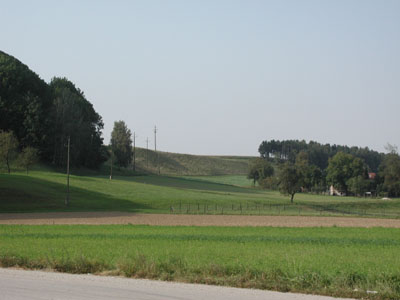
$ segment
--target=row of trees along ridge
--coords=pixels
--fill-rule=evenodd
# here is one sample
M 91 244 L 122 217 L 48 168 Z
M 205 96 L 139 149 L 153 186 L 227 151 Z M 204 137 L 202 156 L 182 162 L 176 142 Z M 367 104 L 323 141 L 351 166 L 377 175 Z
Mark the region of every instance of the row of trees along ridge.
M 400 196 L 400 158 L 395 147 L 388 145 L 388 154 L 381 153 L 365 148 L 331 145 L 323 145 L 312 141 L 308 143 L 296 140 L 278 141 L 262 141 L 259 149 L 260 157 L 252 162 L 249 169 L 248 178 L 252 179 L 264 188 L 279 189 L 283 193 L 291 196 L 291 202 L 296 192 L 312 192 L 319 193 L 326 192 L 330 185 L 342 194 L 363 196 L 367 193 L 397 197 Z

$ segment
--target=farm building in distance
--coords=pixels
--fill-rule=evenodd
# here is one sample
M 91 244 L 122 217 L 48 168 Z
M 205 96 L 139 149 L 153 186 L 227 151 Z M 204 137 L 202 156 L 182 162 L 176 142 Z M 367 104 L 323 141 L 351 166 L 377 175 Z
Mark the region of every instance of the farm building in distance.
M 329 189 L 329 195 L 334 196 L 343 196 L 347 195 L 345 193 L 338 190 L 337 190 L 332 184 Z

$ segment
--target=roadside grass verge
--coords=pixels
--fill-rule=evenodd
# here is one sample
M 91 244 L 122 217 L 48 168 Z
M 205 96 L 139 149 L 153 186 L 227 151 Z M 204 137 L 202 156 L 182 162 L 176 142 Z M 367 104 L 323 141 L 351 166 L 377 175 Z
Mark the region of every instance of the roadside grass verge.
M 32 269 L 52 269 L 62 272 L 119 275 L 136 278 L 146 278 L 274 290 L 368 299 L 400 299 L 400 230 L 388 228 L 294 228 L 248 227 L 170 227 L 119 225 L 95 226 L 74 225 L 38 226 L 0 225 L 0 267 L 20 267 Z

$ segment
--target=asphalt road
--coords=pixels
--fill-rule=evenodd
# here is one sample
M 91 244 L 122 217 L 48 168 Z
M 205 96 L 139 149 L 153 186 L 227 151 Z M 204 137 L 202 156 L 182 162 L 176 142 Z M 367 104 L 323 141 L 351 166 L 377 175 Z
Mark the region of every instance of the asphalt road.
M 41 299 L 41 300 L 58 299 L 78 300 L 89 299 L 94 299 L 98 300 L 107 299 L 163 300 L 182 300 L 186 299 L 201 300 L 212 300 L 216 299 L 227 300 L 310 300 L 339 300 L 337 298 L 309 295 L 295 294 L 266 291 L 246 289 L 224 287 L 146 280 L 141 280 L 107 276 L 82 275 L 37 271 L 30 271 L 11 269 L 0 269 L 0 300 Z

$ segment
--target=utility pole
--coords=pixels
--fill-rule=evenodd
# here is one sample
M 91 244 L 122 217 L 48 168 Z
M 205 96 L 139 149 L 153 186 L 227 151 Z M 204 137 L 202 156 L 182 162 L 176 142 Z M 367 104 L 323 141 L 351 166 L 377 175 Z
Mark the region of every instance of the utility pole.
M 157 128 L 155 125 L 154 130 L 155 148 L 155 152 L 157 156 L 157 160 L 158 172 L 159 176 L 160 174 L 160 170 L 159 157 L 159 153 L 157 151 L 157 146 L 156 148 L 157 144 L 156 141 L 158 140 L 156 139 L 157 133 Z
M 70 191 L 69 186 L 70 168 L 69 169 L 70 161 L 70 136 L 68 136 L 68 142 L 67 159 L 67 193 L 65 201 L 65 205 L 68 206 L 69 202 L 69 197 Z
M 112 175 L 113 169 L 113 150 L 111 146 L 111 159 L 110 174 L 110 180 L 112 180 L 112 177 L 113 173 Z
M 135 144 L 136 134 L 134 131 L 133 136 L 133 171 L 136 171 L 136 149 Z
M 157 128 L 155 125 L 154 130 L 154 140 L 155 140 L 154 144 L 155 148 L 155 152 L 157 152 L 156 141 Z
M 147 136 L 146 141 L 146 165 L 148 169 L 148 150 L 149 152 L 148 147 L 149 140 Z

